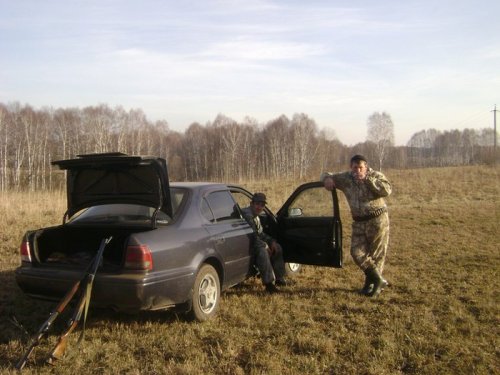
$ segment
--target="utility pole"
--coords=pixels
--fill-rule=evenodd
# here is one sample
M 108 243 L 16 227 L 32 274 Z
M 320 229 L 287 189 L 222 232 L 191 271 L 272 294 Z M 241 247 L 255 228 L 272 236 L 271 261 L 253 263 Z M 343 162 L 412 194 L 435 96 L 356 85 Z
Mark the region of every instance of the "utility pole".
M 494 161 L 496 164 L 497 154 L 497 138 L 496 121 L 496 111 L 497 113 L 496 104 L 493 111 L 492 111 L 494 114 Z

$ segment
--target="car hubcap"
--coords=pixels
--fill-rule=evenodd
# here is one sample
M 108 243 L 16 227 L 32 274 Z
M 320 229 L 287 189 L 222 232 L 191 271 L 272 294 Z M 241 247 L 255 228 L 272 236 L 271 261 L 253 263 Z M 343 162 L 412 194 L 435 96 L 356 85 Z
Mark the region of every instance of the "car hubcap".
M 200 284 L 199 289 L 199 303 L 201 310 L 205 313 L 209 313 L 215 308 L 218 296 L 217 295 L 217 286 L 216 281 L 212 275 L 206 275 Z
M 300 265 L 299 263 L 289 263 L 289 267 L 292 272 L 295 272 L 299 269 Z

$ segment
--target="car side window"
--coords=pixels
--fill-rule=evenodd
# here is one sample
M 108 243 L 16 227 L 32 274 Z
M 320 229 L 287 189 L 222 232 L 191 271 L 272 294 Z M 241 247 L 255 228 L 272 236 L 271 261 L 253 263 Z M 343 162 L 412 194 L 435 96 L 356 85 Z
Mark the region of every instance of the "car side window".
M 180 207 L 184 202 L 184 201 L 186 194 L 185 190 L 176 188 L 171 188 L 170 190 L 170 194 L 171 198 L 173 215 L 175 216 Z
M 229 191 L 217 191 L 209 194 L 205 199 L 209 209 L 213 215 L 211 222 L 215 221 L 218 222 L 238 219 L 242 219 L 237 206 L 237 205 Z M 208 216 L 204 214 L 205 218 Z
M 301 192 L 288 207 L 288 217 L 331 217 L 333 214 L 333 201 L 331 197 L 331 193 L 322 187 L 317 187 L 315 188 L 310 188 Z
M 233 197 L 241 209 L 242 209 L 249 206 L 250 204 L 251 198 L 239 191 L 233 191 L 231 192 Z
M 215 223 L 215 219 L 206 199 L 203 199 L 202 201 L 201 210 L 201 214 L 209 221 L 213 223 L 214 221 Z

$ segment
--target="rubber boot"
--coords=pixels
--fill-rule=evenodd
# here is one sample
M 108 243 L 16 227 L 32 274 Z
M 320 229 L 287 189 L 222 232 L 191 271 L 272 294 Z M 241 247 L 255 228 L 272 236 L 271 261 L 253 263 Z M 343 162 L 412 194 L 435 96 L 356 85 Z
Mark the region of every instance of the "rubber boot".
M 364 270 L 365 276 L 365 282 L 363 287 L 360 291 L 361 294 L 366 295 L 367 295 L 372 291 L 373 287 L 373 281 L 369 271 L 367 269 L 365 272 Z
M 378 269 L 374 268 L 370 270 L 369 269 L 369 274 L 373 282 L 373 289 L 367 295 L 371 297 L 377 297 L 385 286 L 387 285 L 385 280 L 382 277 Z

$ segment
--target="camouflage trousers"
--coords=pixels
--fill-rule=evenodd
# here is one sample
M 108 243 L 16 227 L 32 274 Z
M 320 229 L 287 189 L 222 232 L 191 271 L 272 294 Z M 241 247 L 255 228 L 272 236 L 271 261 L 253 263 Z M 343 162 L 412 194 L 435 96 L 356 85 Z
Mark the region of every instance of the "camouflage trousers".
M 265 285 L 273 282 L 276 280 L 284 281 L 285 273 L 285 265 L 283 257 L 283 252 L 281 246 L 278 244 L 275 252 L 271 255 L 269 253 L 267 243 L 260 241 L 255 247 L 255 264 L 257 267 L 261 276 L 262 282 Z
M 364 271 L 370 269 L 377 268 L 382 274 L 389 242 L 389 218 L 387 212 L 375 218 L 362 222 L 358 222 L 354 221 L 352 225 L 351 255 L 355 263 Z

